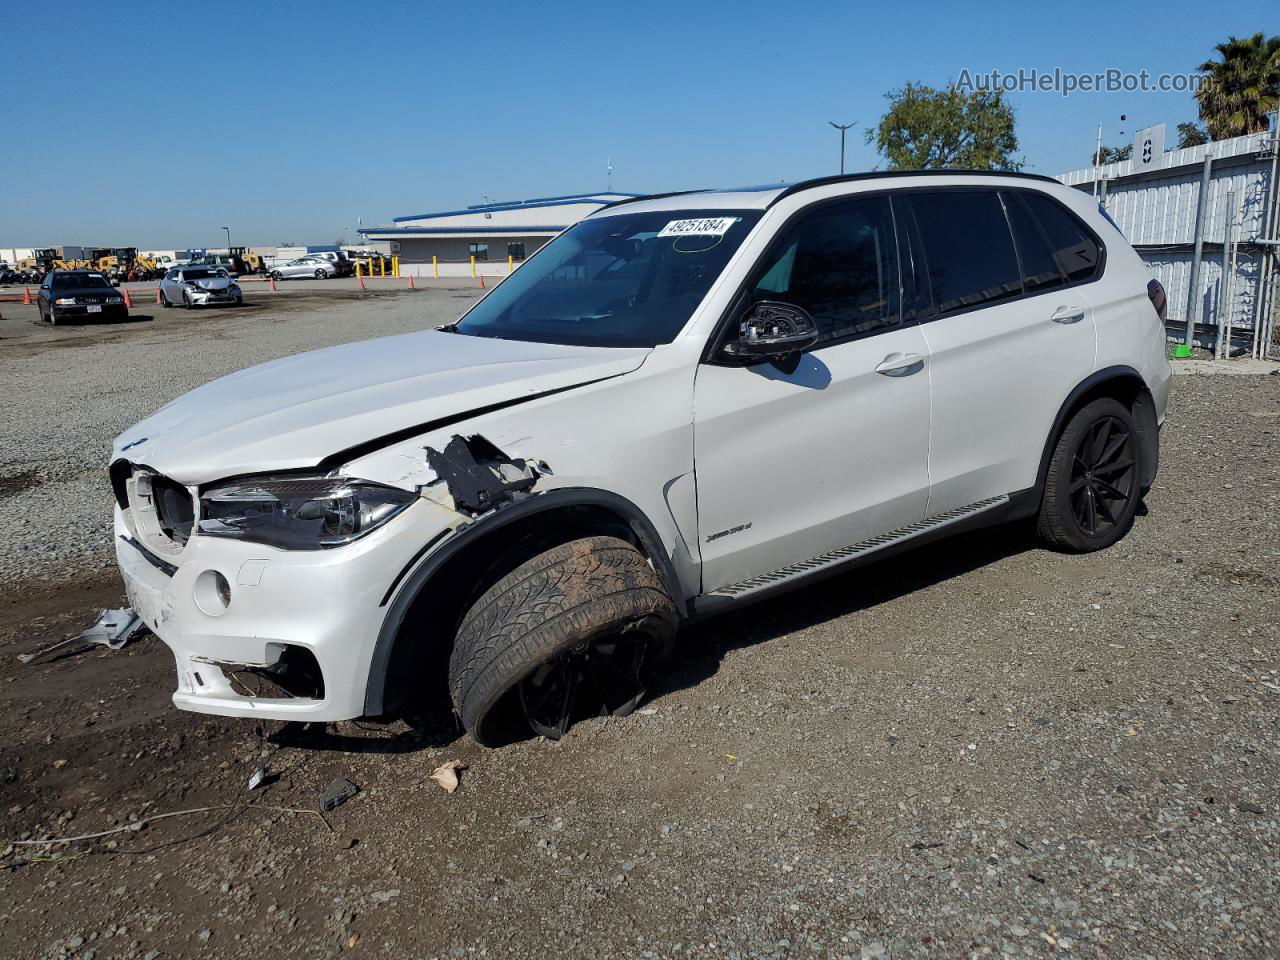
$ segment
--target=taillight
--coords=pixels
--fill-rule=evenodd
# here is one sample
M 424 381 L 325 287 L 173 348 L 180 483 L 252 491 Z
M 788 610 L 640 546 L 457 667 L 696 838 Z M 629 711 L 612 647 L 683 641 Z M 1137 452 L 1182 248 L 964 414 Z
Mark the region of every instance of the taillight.
M 1165 290 L 1158 280 L 1153 278 L 1148 282 L 1147 289 L 1148 296 L 1162 323 L 1167 322 L 1167 298 Z

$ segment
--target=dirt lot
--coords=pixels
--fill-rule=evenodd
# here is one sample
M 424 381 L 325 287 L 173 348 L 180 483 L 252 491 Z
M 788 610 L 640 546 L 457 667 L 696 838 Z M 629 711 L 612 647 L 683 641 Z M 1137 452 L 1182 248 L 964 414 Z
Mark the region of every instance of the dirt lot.
M 6 574 L 0 615 L 0 838 L 31 839 L 135 827 L 87 842 L 31 846 L 0 842 L 0 955 L 7 957 L 863 957 L 898 956 L 1263 957 L 1280 955 L 1280 630 L 1280 456 L 1280 376 L 1189 376 L 1178 378 L 1160 478 L 1130 536 L 1105 554 L 1073 558 L 1033 548 L 1017 530 L 975 534 L 687 630 L 658 690 L 639 714 L 579 725 L 567 739 L 485 751 L 460 738 L 447 715 L 311 729 L 198 717 L 171 709 L 172 661 L 157 639 L 23 666 L 14 655 L 76 632 L 121 595 L 118 581 L 92 547 L 71 580 Z M 310 305 L 270 325 L 296 342 L 400 330 L 453 303 L 421 299 Z M 89 376 L 102 348 L 61 351 L 0 342 L 0 372 L 60 389 L 47 357 L 76 358 L 57 377 Z M 244 337 L 249 314 L 159 338 L 172 360 L 231 362 L 217 340 Z M 314 813 L 321 791 L 340 774 L 362 792 L 322 819 Z M 468 765 L 452 796 L 428 779 L 435 766 L 455 758 Z M 0 470 L 47 472 L 40 446 L 22 460 L 4 447 Z M 75 442 L 105 444 L 109 419 L 77 406 L 96 435 Z M 245 783 L 264 761 L 273 780 L 250 795 Z M 46 422 L 56 440 L 71 412 L 54 407 Z M 71 495 L 53 478 L 44 488 L 55 505 Z M 22 507 L 33 529 L 40 500 Z M 99 463 L 83 467 L 105 486 Z

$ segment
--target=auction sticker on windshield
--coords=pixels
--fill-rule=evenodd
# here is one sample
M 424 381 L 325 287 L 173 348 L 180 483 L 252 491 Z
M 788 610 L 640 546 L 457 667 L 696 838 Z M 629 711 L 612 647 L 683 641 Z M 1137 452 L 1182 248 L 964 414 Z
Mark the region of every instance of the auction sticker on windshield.
M 683 236 L 723 236 L 732 225 L 741 218 L 735 217 L 719 217 L 717 218 L 707 218 L 676 220 L 668 222 L 657 235 L 658 237 Z

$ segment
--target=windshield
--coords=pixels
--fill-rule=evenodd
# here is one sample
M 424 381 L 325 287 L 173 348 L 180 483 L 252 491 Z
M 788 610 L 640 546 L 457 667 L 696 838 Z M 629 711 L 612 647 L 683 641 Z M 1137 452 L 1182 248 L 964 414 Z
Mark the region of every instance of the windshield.
M 582 221 L 548 243 L 459 321 L 456 331 L 468 335 L 582 346 L 651 346 L 672 341 L 762 213 L 754 210 L 691 210 L 621 214 Z
M 184 280 L 189 280 L 206 279 L 215 276 L 214 271 L 207 269 L 189 269 L 183 271 L 182 275 Z
M 110 285 L 101 274 L 54 274 L 52 285 L 52 289 L 93 289 L 104 288 L 111 289 Z

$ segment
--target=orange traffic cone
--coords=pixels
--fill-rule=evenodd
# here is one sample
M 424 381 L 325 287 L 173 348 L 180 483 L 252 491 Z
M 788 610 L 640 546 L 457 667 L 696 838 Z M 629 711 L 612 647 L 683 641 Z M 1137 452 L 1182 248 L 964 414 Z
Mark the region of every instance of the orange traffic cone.
M 479 285 L 482 289 L 485 288 L 484 276 L 482 272 L 478 275 L 479 279 Z
M 357 277 L 361 291 L 366 289 L 365 281 L 363 276 L 358 274 Z
M 22 302 L 25 305 L 30 305 L 33 303 L 30 292 L 29 287 L 24 289 L 24 294 Z
M 410 274 L 408 277 L 408 289 L 415 289 L 414 275 Z
M 131 298 L 129 289 L 127 287 L 123 289 L 124 299 L 125 305 L 127 309 L 133 309 L 133 304 Z
M 155 303 L 158 305 L 162 305 L 161 292 L 160 287 L 158 286 L 155 293 Z
M 275 274 L 270 274 L 269 278 L 271 289 L 273 292 L 277 290 Z

